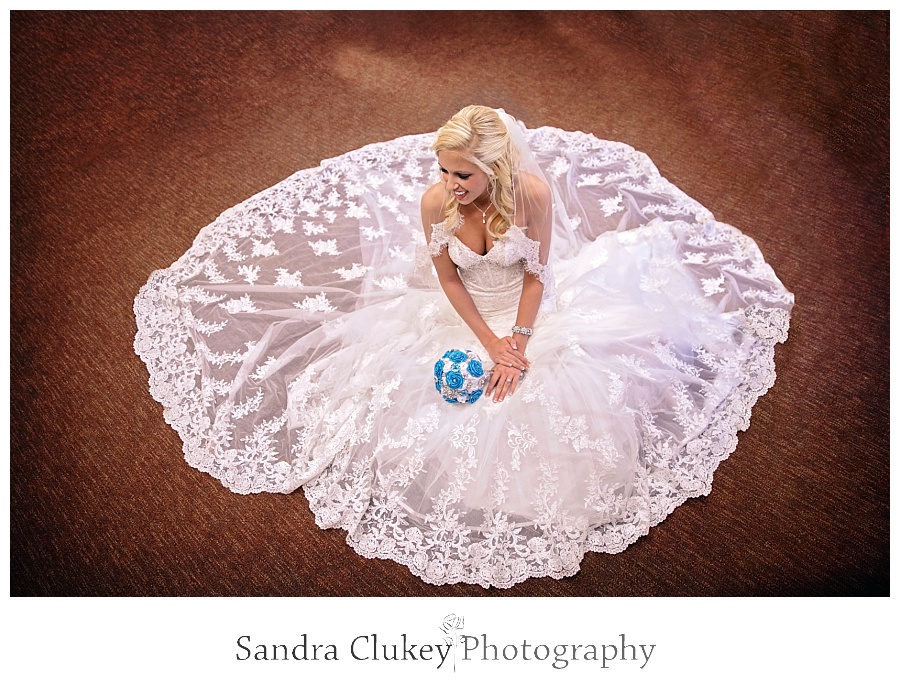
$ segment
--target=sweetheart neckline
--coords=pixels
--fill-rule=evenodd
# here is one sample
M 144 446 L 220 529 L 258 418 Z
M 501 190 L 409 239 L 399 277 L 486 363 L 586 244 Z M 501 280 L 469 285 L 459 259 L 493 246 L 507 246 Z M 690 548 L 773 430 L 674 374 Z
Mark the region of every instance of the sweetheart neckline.
M 490 249 L 483 254 L 479 254 L 457 237 L 454 230 L 458 228 L 459 225 L 449 232 L 451 237 L 472 254 L 480 258 L 485 258 L 497 247 L 500 242 L 504 242 L 508 237 L 508 233 L 514 229 L 518 230 L 526 239 L 530 239 L 525 231 L 525 229 L 516 225 L 511 225 L 504 236 L 496 239 Z
M 475 256 L 481 258 L 486 258 L 498 245 L 499 239 L 495 239 L 494 243 L 489 250 L 487 250 L 484 254 L 480 254 L 475 251 L 466 244 L 460 240 L 455 234 L 450 237 L 456 240 L 458 244 L 464 248 L 469 252 Z

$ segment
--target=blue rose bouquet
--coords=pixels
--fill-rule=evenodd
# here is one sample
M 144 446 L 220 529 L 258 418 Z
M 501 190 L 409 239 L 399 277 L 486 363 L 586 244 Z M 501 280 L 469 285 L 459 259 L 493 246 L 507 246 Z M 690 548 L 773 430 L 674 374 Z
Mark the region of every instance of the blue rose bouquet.
M 434 367 L 435 387 L 445 400 L 450 403 L 473 403 L 483 395 L 483 386 L 487 379 L 482 363 L 478 355 L 469 350 L 463 351 L 456 349 L 451 349 L 443 354 Z

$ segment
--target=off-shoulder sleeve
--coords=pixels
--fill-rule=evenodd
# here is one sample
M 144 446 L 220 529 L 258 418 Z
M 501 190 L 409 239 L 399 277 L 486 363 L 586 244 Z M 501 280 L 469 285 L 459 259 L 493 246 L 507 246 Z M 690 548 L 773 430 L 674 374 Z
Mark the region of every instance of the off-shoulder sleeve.
M 428 280 L 435 274 L 432 259 L 437 257 L 443 252 L 444 248 L 448 245 L 453 232 L 445 227 L 445 222 L 431 224 L 431 234 L 430 239 L 427 244 L 421 243 L 416 247 L 415 262 L 415 273 L 420 276 Z
M 431 238 L 428 244 L 428 252 L 431 257 L 438 257 L 449 243 L 450 239 L 452 235 L 452 231 L 446 229 L 445 222 L 430 225 L 432 226 Z
M 526 271 L 534 275 L 541 282 L 546 286 L 552 279 L 552 274 L 549 266 L 547 263 L 547 256 L 542 254 L 542 246 L 541 242 L 535 240 L 522 233 L 518 239 L 521 243 L 520 253 L 523 257 L 524 266 Z

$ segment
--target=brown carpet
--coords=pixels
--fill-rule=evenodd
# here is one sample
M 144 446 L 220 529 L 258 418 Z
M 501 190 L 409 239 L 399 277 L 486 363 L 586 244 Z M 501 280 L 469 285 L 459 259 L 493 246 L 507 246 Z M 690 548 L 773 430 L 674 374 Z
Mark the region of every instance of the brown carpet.
M 11 13 L 11 593 L 15 595 L 887 595 L 889 591 L 888 221 L 889 15 L 882 13 Z M 179 439 L 147 392 L 147 371 L 133 351 L 133 298 L 153 270 L 170 265 L 217 214 L 295 171 L 370 142 L 434 130 L 453 112 L 471 102 L 503 107 L 533 127 L 548 124 L 628 143 L 649 154 L 665 177 L 755 240 L 797 301 L 789 341 L 777 348 L 778 382 L 759 403 L 734 455 L 719 468 L 711 496 L 690 501 L 621 555 L 587 554 L 580 574 L 562 581 L 535 578 L 506 591 L 428 586 L 395 562 L 363 560 L 345 544 L 343 532 L 318 530 L 302 494 L 238 496 L 184 463 Z

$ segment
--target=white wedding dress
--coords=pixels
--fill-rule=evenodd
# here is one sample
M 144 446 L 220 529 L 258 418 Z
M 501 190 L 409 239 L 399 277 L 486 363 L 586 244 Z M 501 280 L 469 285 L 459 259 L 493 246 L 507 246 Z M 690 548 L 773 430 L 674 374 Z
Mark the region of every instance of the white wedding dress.
M 344 528 L 350 545 L 364 557 L 391 558 L 432 584 L 468 582 L 505 588 L 532 576 L 564 577 L 576 573 L 586 551 L 619 553 L 688 498 L 709 493 L 715 467 L 735 449 L 737 432 L 748 427 L 752 404 L 774 383 L 773 345 L 786 339 L 792 299 L 752 241 L 663 179 L 647 157 L 624 144 L 600 140 L 588 134 L 544 127 L 524 133 L 554 192 L 554 229 L 548 266 L 540 265 L 526 228 L 514 227 L 482 257 L 454 237 L 454 227 L 435 225 L 428 247 L 418 220 L 421 193 L 438 178 L 431 133 L 370 145 L 296 174 L 220 215 L 171 268 L 155 271 L 137 297 L 135 350 L 149 367 L 151 392 L 182 439 L 187 461 L 236 492 L 290 492 L 302 486 L 319 526 Z M 471 349 L 489 366 L 491 361 L 440 290 L 429 258 L 446 249 L 484 317 L 500 337 L 514 324 L 524 270 L 532 270 L 544 283 L 544 298 L 526 353 L 532 365 L 515 395 L 498 404 L 485 397 L 472 404 L 447 404 L 435 389 L 433 364 L 448 348 Z

